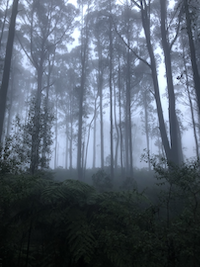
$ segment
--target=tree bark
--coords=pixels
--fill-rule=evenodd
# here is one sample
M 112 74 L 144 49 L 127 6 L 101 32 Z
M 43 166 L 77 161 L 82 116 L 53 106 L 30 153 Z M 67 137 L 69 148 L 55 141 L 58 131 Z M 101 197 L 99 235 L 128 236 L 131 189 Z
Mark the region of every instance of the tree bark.
M 8 112 L 7 125 L 6 136 L 8 137 L 10 133 L 10 127 L 12 115 L 13 98 L 14 90 L 15 75 L 15 71 L 12 71 L 11 74 L 11 79 L 10 83 L 11 82 L 9 91 L 11 92 L 8 92 L 9 96 L 9 105 L 8 110 L 7 114 Z
M 55 109 L 56 107 L 55 118 L 55 122 L 56 120 L 55 127 L 55 146 L 54 150 L 55 148 L 54 161 L 54 169 L 58 168 L 57 167 L 58 160 L 57 157 L 58 151 L 57 153 L 58 143 L 58 117 L 57 113 L 58 115 L 58 111 L 57 96 L 57 92 L 56 94 L 56 104 Z
M 18 0 L 14 0 L 13 3 L 12 12 L 9 29 L 8 38 L 6 48 L 6 52 L 4 64 L 4 69 L 3 73 L 2 82 L 0 93 L 0 143 L 2 140 L 3 129 L 5 114 L 7 97 L 7 94 L 9 82 L 10 70 L 12 55 L 14 40 L 15 30 L 16 18 L 18 11 Z
M 121 72 L 120 57 L 118 60 L 118 82 L 119 94 L 118 98 L 119 108 L 119 126 L 120 142 L 120 155 L 121 171 L 121 175 L 122 177 L 124 176 L 124 172 L 123 155 L 123 139 L 122 122 L 122 106 L 121 102 L 122 96 L 121 79 Z
M 0 50 L 1 52 L 2 41 L 4 32 L 5 24 L 6 23 L 8 10 L 9 0 L 7 0 L 6 4 L 6 8 L 4 17 L 1 30 L 0 39 Z
M 33 127 L 31 147 L 31 160 L 30 169 L 32 174 L 33 174 L 38 170 L 39 162 L 39 152 L 40 140 L 39 136 L 40 128 L 40 123 L 41 109 L 40 111 L 41 105 L 41 99 L 42 83 L 43 69 L 41 63 L 40 68 L 37 69 L 37 89 L 35 107 L 34 112 L 33 123 Z
M 169 106 L 169 119 L 170 129 L 171 151 L 171 155 L 173 156 L 172 161 L 178 165 L 180 165 L 183 160 L 181 156 L 181 152 L 179 153 L 180 148 L 181 149 L 179 144 L 180 140 L 178 132 L 178 128 L 179 126 L 177 122 L 176 107 L 175 102 L 175 98 L 173 81 L 172 72 L 171 55 L 171 51 L 168 39 L 168 32 L 166 29 L 166 12 L 167 4 L 166 0 L 160 0 L 161 12 L 161 27 L 162 45 L 164 54 L 165 64 L 166 73 L 167 85 L 168 92 Z
M 120 138 L 118 125 L 117 120 L 117 98 L 116 89 L 114 85 L 114 120 L 115 122 L 116 136 L 117 134 L 116 138 L 115 153 L 115 168 L 119 167 L 118 166 L 118 154 L 119 148 Z
M 190 108 L 192 122 L 194 138 L 195 142 L 196 149 L 195 149 L 196 151 L 196 155 L 198 161 L 200 159 L 199 154 L 199 147 L 197 133 L 195 118 L 194 109 L 191 95 L 189 85 L 189 81 L 187 68 L 185 54 L 184 44 L 182 42 L 183 52 L 183 57 L 184 69 L 186 77 L 186 89 L 188 96 Z
M 66 131 L 65 129 L 66 133 L 66 140 L 65 155 L 65 168 L 67 171 L 68 167 L 68 163 L 69 149 L 69 143 L 68 128 L 69 128 L 68 117 L 66 120 Z
M 94 112 L 94 122 L 93 137 L 93 165 L 92 163 L 93 170 L 96 166 L 96 127 L 97 111 L 97 100 L 95 95 L 95 99 Z
M 147 92 L 146 90 L 143 94 L 144 111 L 145 115 L 145 132 L 146 136 L 147 150 L 148 154 L 150 150 L 149 141 L 149 130 L 148 115 L 148 111 L 147 109 L 148 105 L 147 96 Z M 148 157 L 148 168 L 150 172 L 151 168 L 150 160 Z
M 111 9 L 111 2 L 110 4 L 110 8 L 109 25 L 109 83 L 110 101 L 110 170 L 111 178 L 114 179 L 114 175 L 113 158 L 113 94 L 112 83 L 112 79 L 113 73 L 112 75 L 113 55 L 113 44 L 112 27 Z
M 80 89 L 79 104 L 79 108 L 78 127 L 78 139 L 77 158 L 77 163 L 78 179 L 81 180 L 83 179 L 83 151 L 83 146 L 82 142 L 83 138 L 83 128 L 82 130 L 83 124 L 83 102 L 85 90 L 86 72 L 86 65 L 88 40 L 88 31 L 87 26 L 88 22 L 88 18 L 86 19 L 85 30 L 85 36 L 83 36 L 84 27 L 82 27 L 81 34 L 81 78 Z M 82 7 L 82 17 L 83 15 L 83 5 Z
M 166 156 L 168 161 L 172 161 L 173 157 L 170 147 L 165 125 L 163 113 L 160 96 L 158 80 L 157 72 L 156 63 L 155 57 L 151 41 L 150 26 L 150 21 L 148 13 L 146 1 L 143 1 L 144 4 L 141 7 L 141 12 L 142 22 L 146 40 L 147 47 L 150 58 L 150 62 L 151 62 L 150 66 L 151 70 L 153 83 L 154 87 L 154 95 L 156 103 L 158 117 L 159 123 L 159 127 L 161 135 L 162 142 L 165 150 Z
M 192 66 L 194 83 L 196 95 L 197 97 L 197 102 L 199 113 L 199 117 L 200 115 L 200 75 L 198 69 L 197 61 L 196 60 L 195 47 L 193 38 L 191 21 L 189 9 L 189 5 L 188 0 L 184 0 L 185 11 L 186 21 L 187 30 L 189 42 L 190 52 Z
M 133 156 L 132 151 L 133 147 L 132 136 L 132 126 L 131 109 L 131 75 L 130 71 L 131 71 L 130 57 L 129 50 L 127 52 L 127 89 L 127 105 L 128 121 L 127 128 L 128 126 L 128 134 L 129 144 L 128 149 L 129 153 L 128 154 L 130 158 L 129 163 L 130 164 L 129 167 L 128 175 L 131 177 L 133 177 Z

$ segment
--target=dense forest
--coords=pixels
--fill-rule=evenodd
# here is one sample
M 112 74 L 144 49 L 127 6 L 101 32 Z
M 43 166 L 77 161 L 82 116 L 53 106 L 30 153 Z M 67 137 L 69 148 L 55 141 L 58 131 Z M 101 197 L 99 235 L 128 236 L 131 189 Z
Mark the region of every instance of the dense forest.
M 66 169 L 77 168 L 79 181 L 83 179 L 86 168 L 110 166 L 110 173 L 114 178 L 116 168 L 120 168 L 123 175 L 132 176 L 141 154 L 153 155 L 161 159 L 166 157 L 168 161 L 180 164 L 187 158 L 187 145 L 194 147 L 192 155 L 199 159 L 199 119 L 200 99 L 199 90 L 200 86 L 199 63 L 200 58 L 199 41 L 199 1 L 127 1 L 123 3 L 114 1 L 79 1 L 75 4 L 64 1 L 12 1 L 1 1 L 1 24 L 0 45 L 1 53 L 0 130 L 0 137 L 2 142 L 11 137 L 19 157 L 26 157 L 26 167 L 34 174 L 38 169 L 62 167 Z M 182 143 L 182 137 L 187 129 L 189 134 L 190 143 Z M 150 171 L 151 166 L 147 165 Z
M 52 266 L 83 267 L 127 267 L 162 266 L 171 267 L 200 266 L 200 167 L 199 159 L 200 147 L 200 4 L 198 0 L 95 0 L 0 0 L 0 267 L 48 267 Z

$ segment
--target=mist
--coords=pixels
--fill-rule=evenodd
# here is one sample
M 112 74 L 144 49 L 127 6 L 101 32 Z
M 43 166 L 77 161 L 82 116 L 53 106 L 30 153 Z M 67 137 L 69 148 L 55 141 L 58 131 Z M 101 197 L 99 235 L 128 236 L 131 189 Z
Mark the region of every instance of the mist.
M 200 250 L 200 178 L 199 174 L 200 112 L 200 2 L 193 0 L 139 0 L 126 0 L 122 1 L 108 0 L 79 0 L 75 1 L 59 0 L 0 0 L 0 267 L 58 266 L 77 267 L 141 267 L 145 266 L 172 267 L 200 266 L 199 256 Z

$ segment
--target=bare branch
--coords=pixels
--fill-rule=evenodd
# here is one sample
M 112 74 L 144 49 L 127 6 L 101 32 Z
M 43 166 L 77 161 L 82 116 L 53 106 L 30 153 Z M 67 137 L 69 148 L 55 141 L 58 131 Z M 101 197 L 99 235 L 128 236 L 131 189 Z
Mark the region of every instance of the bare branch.
M 151 65 L 144 59 L 139 56 L 133 49 L 134 48 L 129 47 L 131 46 L 127 44 L 127 43 L 118 31 L 116 27 L 116 25 L 113 19 L 114 18 L 112 18 L 115 29 L 115 30 L 117 34 L 129 50 L 134 54 L 136 58 L 143 62 L 145 64 L 151 69 Z
M 131 0 L 131 2 L 133 2 L 140 10 L 142 8 L 141 5 L 138 4 L 135 0 Z
M 55 81 L 52 82 L 52 83 L 43 87 L 41 91 L 45 91 L 43 90 L 47 88 L 49 87 L 49 88 L 55 84 Z
M 156 98 L 155 94 L 150 88 L 149 90 L 152 94 L 154 97 L 155 98 Z
M 169 47 L 170 48 L 170 52 L 175 42 L 176 41 L 179 34 L 181 19 L 181 17 L 183 8 L 182 7 L 179 14 L 179 18 L 178 25 L 177 27 L 175 36 L 171 43 Z
M 34 62 L 30 55 L 28 54 L 21 41 L 16 31 L 16 36 L 20 44 L 22 49 L 26 55 L 27 57 L 34 66 L 35 66 Z

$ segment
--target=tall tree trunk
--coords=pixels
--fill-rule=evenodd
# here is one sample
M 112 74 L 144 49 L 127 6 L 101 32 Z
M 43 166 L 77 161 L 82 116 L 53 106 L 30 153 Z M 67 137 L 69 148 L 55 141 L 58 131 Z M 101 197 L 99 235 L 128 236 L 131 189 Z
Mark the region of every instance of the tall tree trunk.
M 41 168 L 47 168 L 47 158 L 48 156 L 46 152 L 47 150 L 47 137 L 46 132 L 47 134 L 48 124 L 49 106 L 49 98 L 50 82 L 50 73 L 49 71 L 47 78 L 46 96 L 45 100 L 44 113 L 45 118 L 44 121 L 44 131 L 43 136 L 42 153 L 42 157 Z
M 109 83 L 110 101 L 110 170 L 111 178 L 114 179 L 114 175 L 113 158 L 113 95 L 112 82 L 112 78 L 113 74 L 112 73 L 113 49 L 113 44 L 112 27 L 111 9 L 111 2 L 110 4 L 110 9 L 109 26 Z
M 102 89 L 101 87 L 100 96 L 100 140 L 101 156 L 101 169 L 105 168 L 104 167 L 104 131 L 103 122 L 104 124 L 103 115 L 103 98 Z
M 100 140 L 101 156 L 101 169 L 105 168 L 104 167 L 104 131 L 103 122 L 104 124 L 103 115 L 103 97 L 102 86 L 103 85 L 99 86 L 100 91 L 99 89 L 100 103 Z
M 200 76 L 196 59 L 195 48 L 192 31 L 191 19 L 190 15 L 189 6 L 188 0 L 184 0 L 185 11 L 186 21 L 187 30 L 189 41 L 190 53 L 192 66 L 194 83 L 196 95 L 197 97 L 197 101 L 199 112 L 199 117 L 200 115 Z
M 130 160 L 129 163 L 130 161 L 129 171 L 128 175 L 131 177 L 133 177 L 133 163 L 132 146 L 132 127 L 131 110 L 131 75 L 130 71 L 131 69 L 130 62 L 130 58 L 129 49 L 127 52 L 127 98 L 128 96 L 127 100 L 128 124 L 128 132 L 129 144 L 128 148 Z
M 73 127 L 71 123 L 70 127 L 71 131 L 70 137 L 70 141 L 69 156 L 69 165 L 70 173 L 73 167 L 73 160 L 72 162 L 73 156 L 72 158 L 73 154 Z
M 193 131 L 195 143 L 196 149 L 195 149 L 196 151 L 196 155 L 198 161 L 200 159 L 199 154 L 199 146 L 197 132 L 196 126 L 195 119 L 194 109 L 191 95 L 189 85 L 190 84 L 189 81 L 187 68 L 185 54 L 185 50 L 183 42 L 182 41 L 183 52 L 183 56 L 184 70 L 186 77 L 186 89 L 189 101 L 191 115 L 192 121 Z
M 104 124 L 103 117 L 103 71 L 104 67 L 102 65 L 103 59 L 102 50 L 101 46 L 100 41 L 101 40 L 97 39 L 98 58 L 98 92 L 100 100 L 100 145 L 101 163 L 101 169 L 105 168 L 104 167 L 104 131 L 103 122 Z
M 65 129 L 66 133 L 66 140 L 65 155 L 65 168 L 67 171 L 68 167 L 68 163 L 69 149 L 69 143 L 68 128 L 69 128 L 68 119 L 66 119 L 66 131 Z
M 96 95 L 95 98 L 95 105 L 94 109 L 95 107 L 94 114 L 94 123 L 93 138 L 93 162 L 92 167 L 95 168 L 96 166 L 96 119 L 97 115 L 96 117 L 97 110 L 97 106 Z
M 83 141 L 82 130 L 83 132 L 82 126 L 83 128 L 83 102 L 85 90 L 86 72 L 86 62 L 87 56 L 88 36 L 88 30 L 87 26 L 88 22 L 88 18 L 86 19 L 85 30 L 85 36 L 83 36 L 83 33 L 84 29 L 82 26 L 81 33 L 81 78 L 80 89 L 79 104 L 79 108 L 78 127 L 78 139 L 77 158 L 77 163 L 78 179 L 81 180 L 82 180 L 83 176 L 83 155 L 84 151 L 82 150 L 83 146 L 82 141 Z M 82 6 L 82 24 L 83 22 L 83 4 Z M 88 6 L 88 10 L 89 12 L 89 8 Z
M 58 144 L 58 119 L 57 112 L 58 114 L 57 109 L 58 109 L 57 98 L 57 92 L 56 95 L 56 104 L 55 109 L 56 107 L 55 118 L 56 121 L 55 126 L 55 146 L 54 151 L 55 149 L 54 162 L 54 169 L 58 168 L 57 167 L 57 163 L 58 161 L 57 157 L 58 153 L 57 154 Z
M 119 126 L 120 142 L 120 158 L 121 170 L 121 174 L 122 178 L 124 176 L 124 172 L 123 157 L 123 139 L 122 122 L 122 107 L 121 102 L 122 96 L 121 79 L 121 72 L 120 59 L 119 57 L 118 70 L 118 82 L 119 94 L 118 98 L 119 108 Z
M 70 137 L 69 152 L 69 163 L 70 175 L 72 171 L 73 161 L 72 163 L 73 157 L 72 157 L 73 155 L 73 113 L 72 115 L 73 109 L 73 105 L 74 99 L 70 93 Z
M 159 123 L 159 127 L 161 135 L 162 142 L 165 150 L 166 156 L 168 161 L 171 161 L 173 158 L 170 147 L 165 125 L 163 113 L 160 96 L 158 80 L 156 62 L 154 53 L 151 41 L 150 24 L 150 18 L 148 12 L 148 8 L 150 7 L 147 7 L 146 1 L 143 1 L 143 5 L 141 7 L 141 12 L 142 22 L 146 40 L 147 47 L 150 58 L 150 62 L 151 62 L 150 66 L 151 70 L 153 83 L 154 87 L 154 95 L 156 103 L 158 117 Z
M 12 71 L 11 76 L 11 82 L 10 86 L 9 101 L 8 114 L 7 125 L 6 136 L 8 137 L 10 133 L 10 127 L 11 121 L 12 115 L 11 117 L 12 113 L 13 97 L 14 91 L 14 87 L 15 75 L 15 71 Z
M 93 121 L 95 122 L 96 114 L 96 108 L 95 110 L 94 115 L 92 119 L 87 128 L 88 128 L 88 134 L 86 144 L 85 154 L 85 158 L 84 169 L 86 169 L 87 158 L 88 152 L 89 143 L 90 137 L 90 133 Z M 96 107 L 96 103 L 97 97 L 95 100 L 95 107 Z M 94 166 L 93 164 L 93 168 L 95 168 Z
M 5 114 L 7 97 L 7 94 L 9 82 L 10 70 L 12 55 L 14 39 L 15 32 L 15 28 L 16 18 L 18 10 L 18 0 L 14 0 L 13 3 L 12 11 L 9 29 L 8 38 L 6 48 L 6 52 L 4 64 L 4 68 L 2 80 L 2 83 L 0 91 L 0 143 L 2 140 L 3 129 Z
M 118 126 L 119 128 L 117 121 L 117 98 L 116 89 L 114 85 L 114 115 L 115 127 L 117 136 L 116 137 L 115 153 L 115 168 L 119 167 L 118 166 L 118 157 L 119 147 L 120 139 L 119 130 Z
M 3 22 L 1 27 L 0 42 L 0 50 L 1 52 L 2 42 L 4 32 L 5 24 L 6 23 L 8 10 L 9 0 L 7 0 L 6 5 L 6 6 Z
M 178 130 L 179 124 L 178 126 L 177 119 L 175 101 L 174 87 L 173 82 L 172 72 L 171 59 L 171 50 L 168 39 L 168 32 L 166 29 L 166 12 L 167 4 L 166 0 L 160 0 L 161 12 L 161 27 L 162 45 L 164 53 L 167 83 L 169 103 L 169 117 L 170 131 L 171 149 L 171 153 L 173 157 L 172 161 L 177 164 L 180 165 L 183 160 L 182 156 L 181 158 L 182 153 L 181 152 L 179 153 L 181 145 L 179 144 L 180 140 Z
M 146 137 L 147 149 L 148 155 L 150 150 L 149 141 L 149 130 L 148 117 L 148 113 L 147 106 L 148 108 L 147 95 L 147 91 L 145 91 L 143 95 L 144 99 L 144 104 L 145 120 L 145 133 Z M 150 172 L 151 169 L 150 158 L 148 156 L 148 168 Z
M 43 73 L 42 68 L 42 63 L 40 67 L 37 71 L 37 89 L 35 106 L 34 110 L 33 127 L 31 147 L 31 160 L 30 169 L 32 174 L 33 174 L 38 170 L 39 162 L 39 152 L 40 140 L 39 136 L 40 128 L 41 104 L 41 100 L 42 82 L 42 77 Z

